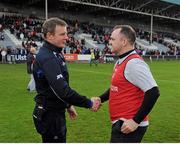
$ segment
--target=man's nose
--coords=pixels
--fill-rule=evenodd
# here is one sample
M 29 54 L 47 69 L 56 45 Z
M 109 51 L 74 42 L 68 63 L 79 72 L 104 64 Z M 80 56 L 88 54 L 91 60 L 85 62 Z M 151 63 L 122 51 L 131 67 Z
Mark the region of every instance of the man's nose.
M 68 35 L 65 35 L 64 39 L 67 40 L 69 39 Z
M 109 41 L 109 45 L 112 45 L 111 40 Z

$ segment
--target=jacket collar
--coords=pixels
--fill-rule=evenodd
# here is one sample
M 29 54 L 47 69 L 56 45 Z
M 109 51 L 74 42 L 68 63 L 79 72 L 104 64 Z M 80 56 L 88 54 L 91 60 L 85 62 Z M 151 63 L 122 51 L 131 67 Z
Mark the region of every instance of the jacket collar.
M 131 50 L 121 55 L 119 55 L 119 57 L 120 59 L 125 57 L 130 54 L 130 53 L 134 51 L 134 50 L 135 49 Z
M 57 53 L 61 53 L 62 52 L 62 48 L 56 46 L 46 41 L 45 41 L 43 45 L 43 47 L 45 47 L 52 51 Z

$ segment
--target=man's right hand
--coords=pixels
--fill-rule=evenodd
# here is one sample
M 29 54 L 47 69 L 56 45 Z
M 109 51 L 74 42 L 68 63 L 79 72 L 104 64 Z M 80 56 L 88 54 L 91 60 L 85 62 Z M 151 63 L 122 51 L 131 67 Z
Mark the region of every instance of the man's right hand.
M 98 97 L 92 97 L 91 100 L 93 102 L 93 106 L 91 108 L 92 111 L 97 112 L 97 111 L 100 107 L 102 104 L 101 103 L 101 99 Z

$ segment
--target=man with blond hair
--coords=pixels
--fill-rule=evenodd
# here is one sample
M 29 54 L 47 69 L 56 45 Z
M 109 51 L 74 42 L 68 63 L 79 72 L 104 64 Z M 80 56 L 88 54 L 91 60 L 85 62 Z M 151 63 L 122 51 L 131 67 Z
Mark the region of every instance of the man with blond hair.
M 76 119 L 77 115 L 76 111 L 73 105 L 77 106 L 91 109 L 94 111 L 96 111 L 100 101 L 91 100 L 86 97 L 81 95 L 71 88 L 69 84 L 69 75 L 65 59 L 62 53 L 62 50 L 65 46 L 66 42 L 68 38 L 67 31 L 67 25 L 65 21 L 58 18 L 50 18 L 45 21 L 42 27 L 43 28 L 44 42 L 43 46 L 40 49 L 36 57 L 34 65 L 33 74 L 35 79 L 37 94 L 35 98 L 36 103 L 33 114 L 33 118 L 35 126 L 37 131 L 42 137 L 42 142 L 50 143 L 51 142 L 66 143 L 66 130 L 67 132 L 65 113 L 66 109 L 69 114 L 71 119 Z

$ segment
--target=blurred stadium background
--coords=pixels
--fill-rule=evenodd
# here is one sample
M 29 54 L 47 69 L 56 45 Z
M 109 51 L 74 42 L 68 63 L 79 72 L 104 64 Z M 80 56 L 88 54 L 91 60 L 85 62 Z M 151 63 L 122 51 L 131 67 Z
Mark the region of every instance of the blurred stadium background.
M 43 21 L 49 17 L 58 17 L 66 20 L 69 26 L 68 29 L 69 39 L 66 46 L 63 51 L 67 61 L 76 61 L 68 64 L 71 76 L 71 86 L 86 95 L 93 96 L 101 93 L 108 87 L 114 62 L 118 57 L 110 52 L 108 42 L 112 27 L 118 24 L 128 24 L 134 27 L 137 33 L 136 43 L 135 47 L 138 53 L 143 56 L 145 60 L 153 60 L 148 63 L 154 74 L 160 87 L 161 92 L 161 96 L 159 101 L 152 113 L 152 125 L 142 142 L 180 142 L 180 110 L 179 106 L 180 102 L 179 82 L 180 76 L 179 62 L 180 56 L 180 0 L 25 0 L 0 0 L 0 61 L 2 61 L 2 52 L 5 53 L 5 61 L 1 62 L 6 64 L 0 64 L 0 79 L 1 83 L 0 88 L 0 116 L 0 125 L 1 129 L 0 134 L 0 142 L 40 142 L 40 139 L 36 132 L 32 123 L 31 114 L 33 107 L 33 97 L 35 93 L 29 94 L 26 90 L 26 85 L 29 79 L 26 73 L 26 56 L 32 46 L 39 49 L 43 42 L 41 28 Z M 77 108 L 80 116 L 76 122 L 67 121 L 68 129 L 68 142 L 109 142 L 110 129 L 110 125 L 106 103 L 103 107 L 96 115 L 86 110 Z M 100 64 L 96 67 L 89 67 L 88 62 L 90 58 L 90 48 L 94 49 L 95 54 L 99 56 Z
M 90 48 L 94 48 L 100 56 L 100 57 L 106 61 L 105 55 L 112 54 L 108 46 L 108 41 L 112 27 L 118 24 L 129 24 L 133 26 L 137 33 L 137 38 L 135 47 L 140 54 L 146 57 L 150 55 L 157 59 L 166 58 L 179 59 L 178 55 L 180 55 L 180 27 L 179 29 L 180 21 L 180 1 L 164 0 L 90 0 L 27 0 L 26 2 L 22 0 L 15 1 L 11 0 L 0 0 L 0 28 L 2 32 L 0 34 L 0 48 L 8 52 L 7 61 L 10 62 L 14 61 L 14 57 L 11 55 L 15 55 L 15 60 L 19 62 L 19 59 L 25 60 L 26 56 L 22 56 L 28 53 L 30 47 L 33 46 L 39 48 L 42 44 L 41 26 L 44 20 L 48 17 L 59 17 L 66 20 L 69 25 L 69 39 L 67 46 L 64 50 L 64 53 L 77 54 L 90 54 Z M 112 57 L 107 60 L 113 60 Z

